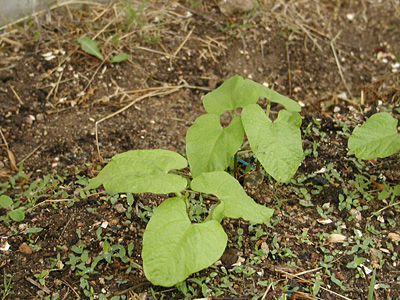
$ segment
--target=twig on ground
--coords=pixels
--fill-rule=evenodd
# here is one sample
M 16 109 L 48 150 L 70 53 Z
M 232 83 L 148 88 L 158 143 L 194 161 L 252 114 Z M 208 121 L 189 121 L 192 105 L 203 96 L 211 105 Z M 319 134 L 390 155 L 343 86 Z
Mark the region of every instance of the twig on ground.
M 24 103 L 18 94 L 13 87 L 13 86 L 10 85 L 10 88 L 12 92 L 17 99 L 20 104 L 23 105 L 24 105 Z
M 92 40 L 94 40 L 101 34 L 111 25 L 114 23 L 115 23 L 115 19 L 113 19 L 108 23 L 99 31 L 93 36 Z M 115 3 L 114 6 L 116 5 Z
M 81 297 L 79 295 L 71 285 L 65 280 L 61 280 L 64 284 L 68 286 L 74 293 L 76 295 L 77 299 L 81 299 Z
M 12 45 L 14 45 L 18 47 L 18 48 L 22 48 L 23 46 L 23 44 L 19 42 L 13 40 L 5 37 L 3 35 L 0 40 L 0 45 L 2 41 L 4 41 L 9 44 Z
M 93 81 L 98 72 L 105 62 L 107 61 L 108 57 L 108 55 L 100 64 L 95 71 L 87 84 L 84 89 L 80 92 L 78 97 L 77 99 L 77 103 L 80 104 L 83 102 L 85 101 L 80 99 L 84 96 L 84 95 L 87 90 Z
M 220 42 L 214 38 L 212 38 L 208 36 L 206 36 L 206 38 L 216 44 L 224 49 L 225 49 L 229 48 L 221 42 Z
M 59 85 L 63 75 L 64 71 L 61 71 L 56 84 L 54 90 L 54 97 L 53 95 L 54 100 L 57 100 L 56 97 L 58 91 Z
M 400 205 L 400 202 L 396 202 L 398 203 L 389 204 L 391 205 L 386 206 L 383 208 L 373 213 L 373 214 L 377 214 L 391 207 L 398 205 Z
M 7 141 L 4 135 L 3 135 L 1 127 L 0 128 L 0 134 L 4 143 L 4 145 L 6 149 L 7 154 L 10 166 L 10 168 L 14 171 L 18 172 L 19 170 L 17 167 L 16 160 L 15 162 L 15 157 L 13 153 L 9 148 Z
M 163 52 L 148 48 L 140 46 L 135 46 L 135 48 L 141 50 L 150 52 L 162 55 L 167 57 L 171 57 L 176 59 L 180 59 L 180 58 L 174 55 Z
M 331 40 L 330 45 L 331 49 L 333 53 L 338 70 L 339 74 L 344 85 L 350 97 L 353 98 L 352 94 L 350 90 L 347 85 L 346 81 L 344 77 L 340 63 L 338 58 L 337 55 L 334 44 L 336 39 L 338 38 L 341 32 L 340 30 L 337 35 Z
M 354 105 L 357 106 L 358 104 L 357 102 L 351 99 L 348 99 L 348 98 L 337 95 L 336 96 L 337 98 L 341 100 L 345 101 Z
M 186 36 L 182 43 L 180 44 L 173 54 L 173 56 L 177 56 L 177 55 L 182 48 L 186 43 L 190 37 L 193 32 L 194 28 L 192 28 Z
M 273 286 L 273 282 L 271 282 L 267 288 L 262 298 L 261 299 L 261 300 L 265 300 L 269 291 L 272 287 Z
M 320 287 L 320 288 L 326 291 L 326 292 L 334 294 L 334 295 L 347 300 L 352 300 L 352 299 L 345 296 L 343 296 L 335 292 L 321 286 Z
M 27 276 L 25 276 L 25 279 L 30 283 L 38 288 L 47 294 L 50 294 L 51 292 L 46 286 L 42 285 L 38 282 L 31 278 Z
M 18 163 L 21 164 L 35 153 L 42 145 L 41 143 L 40 145 L 39 145 L 35 148 L 26 156 Z

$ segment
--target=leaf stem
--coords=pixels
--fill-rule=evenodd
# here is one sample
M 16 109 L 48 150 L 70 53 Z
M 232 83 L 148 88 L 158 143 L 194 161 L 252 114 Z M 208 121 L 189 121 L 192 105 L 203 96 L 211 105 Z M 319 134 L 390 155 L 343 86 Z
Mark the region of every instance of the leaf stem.
M 234 166 L 233 170 L 234 169 L 233 171 L 235 177 L 236 174 L 238 165 L 238 152 L 236 152 L 234 156 Z
M 269 119 L 269 117 L 271 104 L 270 103 L 272 102 L 268 101 L 267 103 L 266 110 L 266 114 Z

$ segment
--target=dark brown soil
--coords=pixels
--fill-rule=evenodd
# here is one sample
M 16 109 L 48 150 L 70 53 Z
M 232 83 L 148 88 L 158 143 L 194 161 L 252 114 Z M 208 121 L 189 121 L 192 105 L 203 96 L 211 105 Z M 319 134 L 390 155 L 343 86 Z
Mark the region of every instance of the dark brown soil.
M 79 197 L 82 176 L 94 177 L 100 166 L 115 154 L 134 149 L 168 149 L 184 154 L 186 129 L 203 113 L 202 96 L 235 74 L 263 83 L 302 104 L 304 150 L 311 149 L 318 142 L 317 152 L 306 157 L 292 183 L 283 185 L 273 184 L 266 178 L 261 185 L 246 191 L 257 201 L 277 209 L 270 226 L 263 226 L 267 234 L 256 238 L 246 222 L 226 219 L 224 224 L 230 239 L 229 243 L 249 264 L 255 248 L 264 242 L 273 250 L 272 240 L 276 236 L 281 246 L 291 250 L 295 257 L 269 255 L 255 267 L 257 272 L 247 278 L 236 274 L 231 288 L 222 288 L 224 299 L 248 299 L 265 293 L 265 299 L 278 299 L 285 291 L 285 284 L 305 292 L 315 271 L 295 278 L 291 275 L 321 267 L 326 254 L 339 250 L 329 270 L 343 281 L 346 291 L 333 283 L 323 267 L 319 272 L 326 289 L 309 298 L 293 293 L 290 299 L 367 299 L 371 274 L 358 278 L 359 270 L 345 267 L 355 257 L 346 253 L 354 245 L 330 244 L 322 233 L 331 233 L 341 226 L 344 235 L 354 235 L 354 229 L 363 231 L 383 256 L 385 262 L 377 272 L 377 282 L 386 286 L 375 290 L 374 299 L 400 299 L 400 259 L 393 255 L 400 253 L 399 243 L 388 238 L 388 232 L 400 233 L 400 221 L 398 205 L 385 209 L 382 217 L 394 220 L 395 227 L 384 226 L 372 213 L 386 207 L 388 203 L 377 199 L 381 184 L 399 185 L 400 168 L 398 155 L 365 163 L 362 171 L 358 166 L 359 161 L 346 154 L 347 135 L 341 134 L 347 126 L 350 130 L 376 111 L 389 111 L 399 120 L 400 86 L 400 7 L 397 1 L 340 0 L 336 1 L 259 1 L 260 7 L 252 12 L 225 17 L 213 1 L 200 1 L 197 7 L 190 1 L 151 1 L 134 1 L 132 7 L 137 14 L 128 18 L 130 10 L 117 1 L 104 6 L 86 5 L 82 8 L 60 7 L 20 24 L 0 30 L 0 128 L 4 137 L 0 151 L 0 178 L 5 185 L 16 174 L 6 149 L 6 142 L 18 165 L 23 162 L 22 172 L 29 177 L 17 180 L 16 187 L 23 188 L 51 173 L 54 186 L 40 192 L 46 196 L 36 199 L 23 222 L 0 223 L 0 236 L 10 244 L 10 251 L 0 251 L 0 277 L 12 275 L 12 294 L 6 296 L 4 280 L 0 279 L 0 286 L 4 299 L 38 299 L 56 293 L 63 299 L 89 298 L 80 286 L 80 276 L 67 264 L 75 246 L 84 244 L 92 259 L 102 251 L 102 242 L 97 239 L 96 231 L 108 222 L 102 233 L 112 244 L 135 245 L 129 262 L 114 258 L 111 263 L 100 262 L 96 274 L 91 274 L 88 279 L 96 295 L 103 292 L 108 297 L 123 294 L 132 299 L 151 299 L 153 289 L 157 298 L 172 299 L 186 298 L 178 289 L 165 289 L 147 284 L 141 268 L 141 236 L 146 225 L 145 208 L 157 206 L 166 197 L 144 194 L 135 196 L 131 219 L 117 210 L 104 193 L 95 194 L 83 199 Z M 360 195 L 359 202 L 369 207 L 361 212 L 361 220 L 349 220 L 349 210 L 339 210 L 339 195 L 352 188 L 358 176 L 364 176 L 372 201 Z M 97 40 L 104 57 L 126 52 L 132 58 L 117 64 L 104 63 L 79 49 L 76 39 L 84 35 Z M 319 185 L 322 191 L 312 195 L 312 207 L 300 206 L 301 194 L 295 187 L 304 188 L 310 193 Z M 320 224 L 316 206 L 332 207 L 331 224 Z M 35 195 L 21 194 L 21 188 L 3 192 L 24 201 L 32 201 Z M 32 283 L 43 270 L 50 270 L 45 278 L 46 288 Z M 267 287 L 256 285 L 261 280 L 278 283 L 266 293 Z M 20 247 L 24 243 L 36 249 L 32 254 L 24 254 Z M 329 179 L 316 172 L 330 165 Z M 192 277 L 209 276 L 210 271 L 222 273 L 215 267 Z M 237 230 L 244 229 L 242 245 L 237 244 Z M 307 231 L 308 244 L 299 242 L 297 237 Z M 38 233 L 24 234 L 26 228 L 44 228 Z M 366 265 L 371 265 L 371 251 L 365 251 Z M 58 259 L 64 264 L 63 268 L 49 267 Z M 193 286 L 201 299 L 201 287 L 191 282 Z M 380 231 L 378 235 L 366 230 L 372 226 Z M 48 61 L 45 54 L 50 52 L 56 57 Z M 125 198 L 120 197 L 115 200 L 127 206 Z M 309 124 L 318 130 L 306 133 Z M 218 276 L 207 285 L 218 285 Z M 71 204 L 73 196 L 81 200 Z M 96 143 L 96 121 L 98 138 Z

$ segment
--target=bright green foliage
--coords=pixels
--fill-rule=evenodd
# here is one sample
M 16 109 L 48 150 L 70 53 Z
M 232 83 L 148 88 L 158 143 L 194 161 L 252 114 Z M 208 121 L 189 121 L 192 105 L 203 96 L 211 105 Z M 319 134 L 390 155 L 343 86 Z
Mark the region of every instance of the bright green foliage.
M 157 194 L 164 194 L 174 192 L 179 192 L 185 189 L 187 182 L 184 178 L 178 175 L 167 173 L 173 169 L 181 169 L 187 167 L 187 161 L 179 154 L 171 151 L 159 149 L 153 150 L 135 150 L 115 155 L 107 166 L 99 173 L 97 177 L 93 178 L 85 189 L 87 190 L 96 188 L 102 184 L 107 191 L 129 193 L 142 193 L 149 192 Z
M 397 125 L 398 121 L 386 112 L 383 112 L 372 115 L 361 127 L 356 127 L 353 132 L 348 141 L 349 155 L 355 154 L 357 158 L 368 160 L 368 159 L 381 158 L 389 156 L 400 150 L 400 135 L 397 131 Z
M 81 47 L 83 51 L 96 57 L 101 60 L 104 60 L 104 58 L 98 47 L 97 42 L 94 41 L 87 37 L 80 37 L 82 38 L 78 38 L 77 41 Z
M 226 217 L 235 218 L 241 218 L 248 221 L 256 223 L 263 223 L 270 219 L 273 213 L 273 210 L 258 204 L 250 197 L 246 193 L 238 181 L 227 173 L 222 171 L 216 171 L 214 172 L 204 173 L 199 176 L 194 178 L 191 184 L 191 188 L 196 191 L 209 194 L 212 194 L 219 198 L 224 205 L 222 214 Z
M 145 275 L 155 285 L 171 286 L 184 280 L 191 274 L 209 266 L 221 256 L 226 246 L 227 236 L 219 222 L 225 217 L 240 218 L 255 223 L 264 223 L 272 217 L 273 210 L 258 204 L 246 194 L 239 182 L 224 170 L 230 165 L 232 158 L 241 147 L 246 132 L 251 148 L 268 173 L 279 181 L 287 181 L 296 171 L 302 159 L 302 153 L 300 130 L 301 119 L 298 113 L 300 106 L 295 102 L 257 83 L 239 76 L 235 76 L 225 81 L 219 88 L 204 97 L 203 105 L 208 113 L 199 117 L 188 130 L 186 152 L 192 176 L 191 189 L 198 192 L 215 195 L 220 200 L 211 209 L 210 215 L 201 223 L 192 224 L 187 213 L 186 198 L 180 197 L 166 199 L 155 211 L 148 224 L 143 237 L 142 257 Z M 106 190 L 121 193 L 143 193 L 148 192 L 163 194 L 174 192 L 178 195 L 187 187 L 187 179 L 167 172 L 177 170 L 187 167 L 187 161 L 177 153 L 165 150 L 133 150 L 113 157 L 108 165 L 89 184 L 85 189 L 93 189 L 103 184 Z M 257 103 L 261 96 L 269 100 L 267 112 L 271 101 L 282 105 L 287 109 L 280 111 L 277 119 L 273 123 Z M 229 125 L 223 129 L 220 123 L 220 116 L 226 111 L 232 112 L 232 119 Z M 236 108 L 243 108 L 242 116 L 235 116 Z
M 186 213 L 186 208 L 185 199 L 177 197 L 165 200 L 156 210 L 153 216 L 149 222 L 143 237 L 143 250 L 142 252 L 144 272 L 149 281 L 156 285 L 171 286 L 179 282 L 184 280 L 191 274 L 207 267 L 220 258 L 223 253 L 227 243 L 227 237 L 221 224 L 215 220 L 211 220 L 196 224 L 191 223 Z
M 239 116 L 233 118 L 232 122 L 224 129 L 222 128 L 218 115 L 210 114 L 205 114 L 196 119 L 193 125 L 188 129 L 186 137 L 187 142 L 186 151 L 192 175 L 195 176 L 199 175 L 204 172 L 219 170 L 225 170 L 230 163 L 232 157 L 239 149 L 243 141 L 244 135 L 243 127 Z
M 127 60 L 131 58 L 131 56 L 127 54 L 119 54 L 115 56 L 110 60 L 110 63 L 117 63 Z
M 10 197 L 5 195 L 1 195 L 0 198 L 0 206 L 4 208 L 6 208 L 12 205 L 13 203 L 12 199 Z
M 204 96 L 203 104 L 208 114 L 199 117 L 189 129 L 187 133 L 186 151 L 191 171 L 194 177 L 198 176 L 204 172 L 210 172 L 224 170 L 229 166 L 231 158 L 240 148 L 245 133 L 250 143 L 251 149 L 266 171 L 277 181 L 286 182 L 295 174 L 301 162 L 303 155 L 300 127 L 301 123 L 301 116 L 297 113 L 301 108 L 298 103 L 254 81 L 235 75 L 224 82 L 220 87 Z M 271 101 L 282 105 L 286 108 L 281 110 L 276 121 L 272 122 L 260 106 L 256 104 L 260 97 L 264 97 L 269 101 L 267 111 L 269 111 Z M 241 116 L 234 116 L 231 122 L 224 130 L 220 124 L 219 116 L 229 110 L 234 115 L 237 108 L 242 108 Z
M 376 275 L 376 270 L 374 267 L 373 273 L 370 280 L 369 292 L 368 293 L 367 300 L 373 300 L 374 296 L 375 283 Z
M 94 56 L 99 59 L 103 61 L 104 57 L 101 52 L 98 46 L 97 42 L 87 37 L 82 37 L 77 39 L 78 44 L 80 45 L 83 51 L 89 54 Z M 130 59 L 131 56 L 127 54 L 122 53 L 122 54 L 115 55 L 110 61 L 110 63 L 117 63 Z
M 204 96 L 203 101 L 203 105 L 207 112 L 213 114 L 222 115 L 226 111 L 231 111 L 237 108 L 245 106 L 249 104 L 256 103 L 261 96 L 260 88 L 262 85 L 248 79 L 243 79 L 240 75 L 235 75 L 225 81 L 220 87 L 209 93 Z
M 12 209 L 7 212 L 7 216 L 13 220 L 14 221 L 19 222 L 24 220 L 25 216 L 25 214 L 22 208 L 15 208 L 17 209 Z M 4 195 L 1 195 L 0 198 L 0 206 L 4 208 L 12 208 L 13 203 L 14 204 L 12 199 L 8 196 Z
M 286 110 L 280 110 L 277 118 L 273 123 L 258 104 L 253 104 L 245 107 L 242 112 L 242 120 L 244 128 L 252 150 L 268 174 L 278 181 L 285 182 L 289 180 L 296 172 L 303 158 L 303 154 L 300 127 L 301 123 L 301 118 L 299 114 L 295 112 L 290 112 Z
M 291 99 L 278 93 L 275 91 L 270 89 L 263 86 L 263 92 L 262 97 L 264 97 L 271 102 L 281 104 L 286 110 L 294 112 L 299 112 L 301 111 L 301 107 L 298 103 Z
M 301 109 L 300 105 L 296 102 L 264 86 L 249 79 L 243 79 L 240 75 L 236 75 L 226 80 L 220 87 L 205 95 L 203 99 L 203 105 L 207 112 L 213 114 L 221 115 L 226 111 L 231 111 L 237 108 L 256 103 L 260 97 L 264 97 L 271 102 L 278 103 L 284 106 L 288 111 L 300 111 Z

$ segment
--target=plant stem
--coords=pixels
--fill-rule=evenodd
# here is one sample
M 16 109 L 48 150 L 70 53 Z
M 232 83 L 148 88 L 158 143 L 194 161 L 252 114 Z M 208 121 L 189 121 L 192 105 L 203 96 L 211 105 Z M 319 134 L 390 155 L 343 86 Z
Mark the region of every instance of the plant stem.
M 266 108 L 266 114 L 268 117 L 269 118 L 271 103 L 270 105 L 270 101 L 269 100 Z
M 234 156 L 234 166 L 233 170 L 234 176 L 235 177 L 237 171 L 238 163 L 238 152 L 236 152 Z
M 259 173 L 261 165 L 259 160 L 257 160 L 256 165 L 256 171 L 258 171 Z

